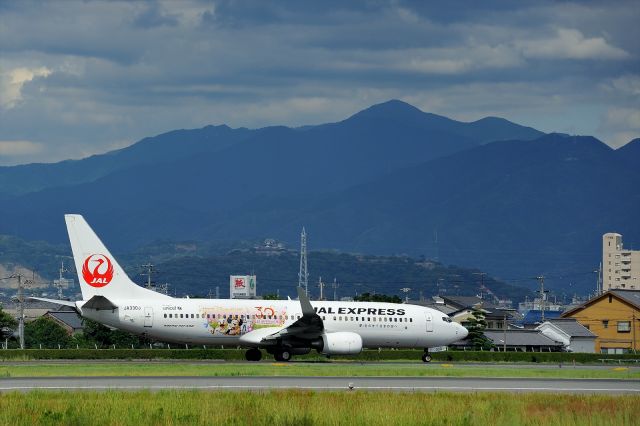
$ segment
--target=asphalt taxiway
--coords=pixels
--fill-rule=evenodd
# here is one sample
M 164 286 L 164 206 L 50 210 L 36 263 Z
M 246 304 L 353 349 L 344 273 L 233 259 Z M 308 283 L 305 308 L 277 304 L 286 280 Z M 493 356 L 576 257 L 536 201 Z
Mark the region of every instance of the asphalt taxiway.
M 0 392 L 45 390 L 90 391 L 119 390 L 145 390 L 156 391 L 172 389 L 246 391 L 261 391 L 295 389 L 323 391 L 363 391 L 461 392 L 542 392 L 580 394 L 631 394 L 640 395 L 640 380 L 590 379 L 537 379 L 430 377 L 303 377 L 296 376 L 260 377 L 179 377 L 175 376 L 159 377 L 111 377 L 40 377 L 6 378 L 0 379 Z

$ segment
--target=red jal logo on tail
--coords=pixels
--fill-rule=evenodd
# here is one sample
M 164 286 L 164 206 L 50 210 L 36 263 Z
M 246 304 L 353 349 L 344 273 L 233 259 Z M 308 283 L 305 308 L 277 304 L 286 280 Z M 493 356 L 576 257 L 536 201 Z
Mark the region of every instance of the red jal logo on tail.
M 83 265 L 82 274 L 86 283 L 94 287 L 104 287 L 112 280 L 114 271 L 113 266 L 109 258 L 101 254 L 92 254 L 91 256 L 87 257 Z

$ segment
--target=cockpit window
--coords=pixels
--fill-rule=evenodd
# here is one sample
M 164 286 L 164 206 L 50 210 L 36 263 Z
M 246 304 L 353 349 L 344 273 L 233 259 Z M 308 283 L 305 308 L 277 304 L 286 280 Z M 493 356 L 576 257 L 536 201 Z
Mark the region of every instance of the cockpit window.
M 448 317 L 442 317 L 442 320 L 445 322 L 451 323 L 453 321 Z

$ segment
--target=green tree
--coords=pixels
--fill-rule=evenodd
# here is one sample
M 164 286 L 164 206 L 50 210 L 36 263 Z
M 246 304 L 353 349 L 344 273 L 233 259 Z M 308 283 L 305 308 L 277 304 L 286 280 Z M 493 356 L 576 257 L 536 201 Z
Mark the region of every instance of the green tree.
M 84 318 L 83 321 L 84 330 L 83 331 L 84 338 L 93 345 L 93 344 L 97 344 L 98 347 L 106 347 L 112 345 L 112 339 L 111 334 L 112 330 L 102 324 L 92 320 Z
M 52 319 L 45 317 L 41 317 L 36 320 L 25 324 L 25 328 L 24 332 L 25 336 L 25 347 L 38 348 L 41 344 L 43 348 L 50 348 L 67 347 L 71 339 L 64 328 Z
M 354 297 L 355 302 L 356 301 L 378 302 L 397 303 L 402 303 L 402 299 L 396 295 L 390 296 L 382 294 L 371 294 L 366 292 Z
M 262 296 L 263 300 L 280 300 L 280 298 L 277 294 L 269 293 L 270 294 L 265 294 Z
M 1 307 L 0 308 L 0 328 L 4 328 L 5 327 L 13 329 L 17 326 L 17 322 L 15 318 L 3 311 Z
M 98 322 L 88 319 L 83 319 L 84 331 L 82 335 L 76 338 L 77 342 L 80 346 L 91 347 L 97 345 L 100 349 L 114 345 L 118 348 L 131 348 L 132 344 L 135 347 L 147 347 L 151 341 L 143 336 L 138 336 L 122 330 L 112 329 Z
M 5 312 L 0 308 L 0 337 L 4 338 L 6 337 L 10 337 L 15 329 L 17 328 L 17 321 L 11 316 Z
M 473 307 L 471 317 L 469 318 L 467 328 L 469 332 L 468 339 L 473 345 L 476 350 L 489 350 L 494 347 L 493 343 L 484 335 L 484 331 L 487 327 L 487 323 L 483 311 L 477 307 Z

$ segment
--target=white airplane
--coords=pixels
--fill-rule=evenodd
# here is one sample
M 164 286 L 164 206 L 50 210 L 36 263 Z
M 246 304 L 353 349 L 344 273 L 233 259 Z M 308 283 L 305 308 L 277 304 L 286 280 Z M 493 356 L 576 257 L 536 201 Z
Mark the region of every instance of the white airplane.
M 82 316 L 109 326 L 161 341 L 186 344 L 240 346 L 247 348 L 246 359 L 250 361 L 260 361 L 263 349 L 280 361 L 289 361 L 292 356 L 309 353 L 313 348 L 324 355 L 347 355 L 360 353 L 363 348 L 424 348 L 423 361 L 430 362 L 429 348 L 444 346 L 467 337 L 468 331 L 440 311 L 415 305 L 365 302 L 310 302 L 302 289 L 298 287 L 299 300 L 259 300 L 174 298 L 136 285 L 127 275 L 81 215 L 65 215 L 66 223 L 82 294 L 84 300 L 75 302 L 38 298 L 33 299 L 73 306 Z

